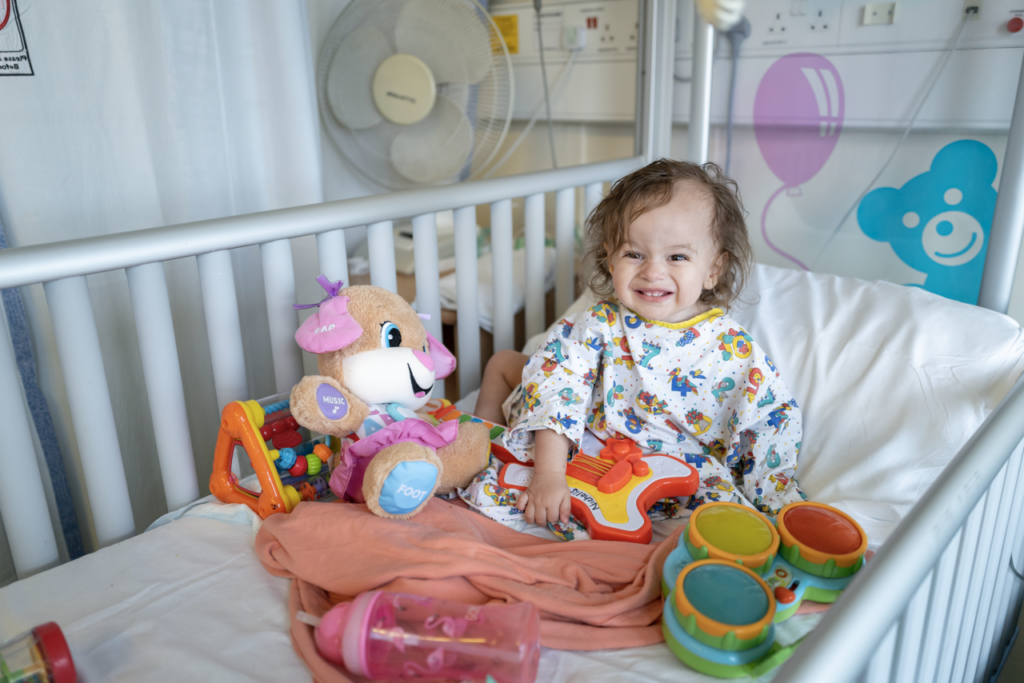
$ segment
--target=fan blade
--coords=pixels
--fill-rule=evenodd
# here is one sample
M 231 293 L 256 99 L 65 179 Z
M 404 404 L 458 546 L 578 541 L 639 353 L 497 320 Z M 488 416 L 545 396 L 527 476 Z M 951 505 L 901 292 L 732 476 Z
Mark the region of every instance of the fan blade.
M 464 113 L 444 96 L 439 96 L 429 116 L 419 123 L 403 128 L 394 139 L 391 148 L 391 160 L 397 172 L 406 178 L 418 183 L 436 183 L 451 179 L 468 161 L 473 145 L 473 128 Z
M 409 0 L 398 17 L 395 27 L 395 39 L 397 51 L 414 55 L 422 60 L 431 68 L 438 83 L 474 84 L 483 79 L 491 67 L 492 53 L 490 33 L 485 27 L 486 19 L 475 6 L 460 0 Z
M 372 81 L 377 68 L 382 61 L 393 53 L 392 42 L 378 29 L 371 26 L 356 29 L 340 43 L 330 65 L 326 82 L 327 98 L 332 112 L 338 121 L 350 129 L 357 130 L 374 126 L 383 120 L 372 100 Z

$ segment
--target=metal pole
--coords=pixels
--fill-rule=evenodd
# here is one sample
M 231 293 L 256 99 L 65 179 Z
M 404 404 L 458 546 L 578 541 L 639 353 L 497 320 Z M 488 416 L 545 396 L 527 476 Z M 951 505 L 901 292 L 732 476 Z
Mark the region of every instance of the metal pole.
M 692 70 L 687 159 L 692 162 L 702 164 L 708 161 L 711 99 L 712 71 L 714 43 L 714 28 L 694 10 L 693 66 Z
M 638 137 L 637 152 L 648 162 L 671 154 L 671 132 L 673 96 L 676 4 L 676 0 L 647 0 L 640 3 L 640 54 L 638 58 L 638 100 L 637 105 Z M 576 184 L 587 184 L 582 181 Z
M 1005 152 L 997 202 L 995 208 L 980 291 L 978 305 L 1001 313 L 1007 311 L 1024 233 L 1024 66 L 1022 66 L 1018 83 L 1016 98 Z

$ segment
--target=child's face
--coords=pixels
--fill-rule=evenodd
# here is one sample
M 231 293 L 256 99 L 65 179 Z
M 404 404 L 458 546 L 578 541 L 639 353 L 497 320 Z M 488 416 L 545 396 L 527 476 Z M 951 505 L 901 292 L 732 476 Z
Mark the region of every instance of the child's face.
M 668 203 L 642 214 L 629 227 L 626 242 L 610 256 L 609 265 L 616 294 L 622 304 L 648 319 L 672 323 L 685 321 L 705 311 L 708 307 L 699 301 L 702 290 L 714 288 L 725 256 L 720 254 L 712 236 L 710 200 L 685 185 L 675 187 L 672 199 Z

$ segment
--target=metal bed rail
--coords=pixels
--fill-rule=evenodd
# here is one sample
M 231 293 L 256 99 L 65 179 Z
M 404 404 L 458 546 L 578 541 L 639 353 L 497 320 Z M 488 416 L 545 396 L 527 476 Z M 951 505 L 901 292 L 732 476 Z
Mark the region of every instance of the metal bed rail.
M 343 230 L 367 224 L 372 283 L 397 292 L 392 221 L 412 216 L 418 310 L 431 316 L 425 323 L 435 337 L 441 337 L 436 211 L 454 209 L 455 221 L 459 366 L 461 390 L 468 392 L 480 386 L 476 205 L 490 205 L 493 254 L 511 255 L 513 248 L 512 197 L 526 197 L 525 232 L 527 254 L 526 303 L 527 334 L 536 334 L 544 329 L 544 296 L 543 257 L 545 226 L 544 197 L 550 191 L 556 196 L 557 304 L 566 309 L 574 297 L 574 264 L 577 188 L 582 188 L 585 214 L 602 196 L 604 182 L 614 180 L 644 163 L 644 157 L 633 158 L 437 188 L 428 188 L 51 244 L 0 251 L 0 288 L 43 283 L 96 535 L 101 547 L 133 536 L 135 525 L 86 275 L 124 268 L 127 274 L 167 507 L 171 511 L 200 497 L 163 262 L 191 256 L 197 259 L 218 406 L 248 397 L 241 327 L 230 249 L 259 244 L 265 283 L 276 391 L 288 391 L 303 375 L 300 349 L 292 341 L 298 325 L 290 238 L 316 234 L 321 271 L 333 280 L 349 280 Z M 25 472 L 20 477 L 0 477 L 0 508 L 19 579 L 60 562 L 39 471 L 22 467 L 22 454 L 35 452 L 6 321 L 0 341 L 0 408 L 7 416 L 8 447 L 0 450 L 0 470 Z M 495 350 L 514 347 L 513 276 L 511 258 L 495 258 L 493 273 Z
M 1019 557 L 1024 470 L 1021 466 L 1024 434 L 1024 382 L 1023 378 L 980 427 L 841 597 L 818 628 L 813 631 L 778 674 L 777 681 L 812 683 L 823 680 L 912 682 L 987 680 L 998 666 L 1019 612 L 1021 587 L 1014 557 Z

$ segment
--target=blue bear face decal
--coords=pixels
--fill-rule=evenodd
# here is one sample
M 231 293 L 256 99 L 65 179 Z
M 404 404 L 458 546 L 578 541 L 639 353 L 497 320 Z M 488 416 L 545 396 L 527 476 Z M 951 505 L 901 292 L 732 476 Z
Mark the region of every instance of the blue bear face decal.
M 913 178 L 900 189 L 880 188 L 869 193 L 858 207 L 857 218 L 863 232 L 872 239 L 890 243 L 897 254 L 907 265 L 928 275 L 922 288 L 946 297 L 972 304 L 977 303 L 986 251 L 997 195 L 992 185 L 997 172 L 997 161 L 993 152 L 984 144 L 971 140 L 959 140 L 941 149 L 934 158 L 929 171 Z

